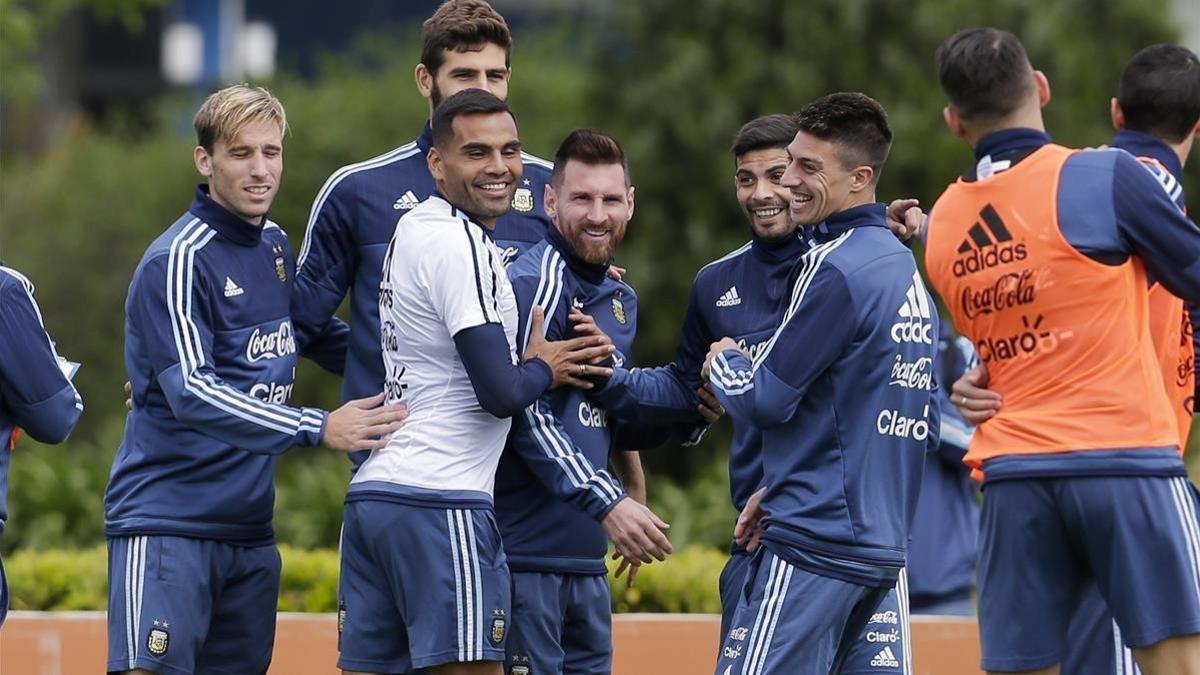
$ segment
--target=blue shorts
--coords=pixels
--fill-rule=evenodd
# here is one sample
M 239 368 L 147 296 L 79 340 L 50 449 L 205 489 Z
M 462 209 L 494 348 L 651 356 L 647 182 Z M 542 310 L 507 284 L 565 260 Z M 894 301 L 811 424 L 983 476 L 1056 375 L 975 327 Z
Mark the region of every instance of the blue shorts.
M 981 524 L 979 613 L 984 670 L 1017 671 L 1044 668 L 1063 662 L 1070 621 L 1084 585 L 1092 580 L 1119 626 L 1125 644 L 1135 648 L 1149 646 L 1173 636 L 1200 633 L 1200 529 L 1197 525 L 1197 500 L 1192 487 L 1185 477 L 1148 477 L 1126 476 L 1003 480 L 986 485 Z
M 606 576 L 548 573 L 513 572 L 511 630 L 507 642 L 506 672 L 510 675 L 557 673 L 568 675 L 606 675 L 611 672 L 612 649 L 611 604 L 609 584 Z
M 493 511 L 480 508 L 461 509 L 420 506 L 373 499 L 346 502 L 342 541 L 339 612 L 339 669 L 387 673 L 404 672 L 455 662 L 503 661 L 510 611 L 510 580 Z
M 276 546 L 241 547 L 216 541 L 162 536 L 109 537 L 108 546 L 109 598 L 108 609 L 108 672 L 143 669 L 158 673 L 264 673 L 270 663 L 274 641 L 281 561 Z
M 1123 675 L 1141 675 L 1130 649 L 1123 643 L 1120 632 L 1096 586 L 1090 582 L 1085 585 L 1071 618 L 1069 630 L 1070 639 L 1066 641 L 1061 670 L 1065 675 L 1092 673 Z
M 748 577 L 741 588 L 729 630 L 725 633 L 716 671 L 718 675 L 741 673 L 752 675 L 775 673 L 794 675 L 826 675 L 831 672 L 854 673 L 909 673 L 907 603 L 900 603 L 898 590 L 868 587 L 814 574 L 793 566 L 769 551 L 759 548 L 747 566 Z M 886 596 L 890 604 L 882 604 Z

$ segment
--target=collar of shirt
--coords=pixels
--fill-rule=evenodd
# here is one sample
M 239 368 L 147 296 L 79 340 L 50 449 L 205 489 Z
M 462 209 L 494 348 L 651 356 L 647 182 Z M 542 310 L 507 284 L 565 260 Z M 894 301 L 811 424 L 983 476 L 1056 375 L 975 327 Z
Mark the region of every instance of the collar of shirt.
M 251 224 L 224 208 L 210 197 L 209 186 L 205 184 L 199 184 L 196 188 L 194 200 L 189 207 L 188 211 L 199 218 L 225 238 L 239 245 L 246 246 L 255 246 L 261 242 L 263 227 L 268 217 L 264 215 L 259 225 Z
M 824 221 L 813 228 L 814 237 L 821 244 L 832 240 L 851 229 L 862 227 L 881 227 L 887 229 L 886 214 L 886 205 L 879 203 L 872 203 L 854 207 L 832 214 Z
M 984 136 L 974 148 L 974 155 L 977 163 L 962 175 L 967 182 L 989 177 L 995 173 L 1006 169 L 1018 163 L 1039 148 L 1052 142 L 1051 137 L 1043 131 L 1030 128 L 1012 128 L 998 131 Z
M 555 226 L 549 229 L 546 239 L 549 244 L 561 253 L 567 265 L 577 276 L 594 285 L 598 285 L 604 281 L 609 267 L 609 262 L 598 264 L 589 263 L 576 255 L 564 236 Z
M 431 122 L 427 120 L 424 124 L 421 135 L 417 138 L 416 143 L 423 154 L 427 154 L 433 143 L 433 139 L 431 126 Z
M 800 257 L 809 247 L 808 243 L 804 236 L 803 229 L 798 227 L 794 231 L 784 238 L 772 240 L 753 236 L 751 244 L 751 249 L 758 258 L 768 263 L 782 262 Z
M 452 203 L 443 195 L 439 191 L 435 190 L 431 196 L 440 200 L 447 204 L 450 211 L 453 216 L 471 224 L 482 230 L 489 240 L 494 239 L 494 233 L 492 229 L 483 226 L 470 214 L 464 210 L 459 208 Z
M 1168 144 L 1155 136 L 1146 133 L 1129 130 L 1121 130 L 1113 138 L 1110 146 L 1122 149 L 1137 157 L 1149 157 L 1161 163 L 1178 180 L 1182 180 L 1183 168 L 1178 156 Z

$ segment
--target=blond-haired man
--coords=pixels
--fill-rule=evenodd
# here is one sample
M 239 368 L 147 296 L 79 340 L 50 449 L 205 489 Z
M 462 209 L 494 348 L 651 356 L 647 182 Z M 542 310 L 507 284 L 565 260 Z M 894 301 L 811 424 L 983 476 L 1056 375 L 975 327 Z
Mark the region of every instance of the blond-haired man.
M 377 447 L 377 439 L 399 428 L 405 413 L 401 407 L 379 407 L 383 395 L 350 402 L 335 412 L 288 406 L 300 344 L 293 332 L 288 306 L 295 272 L 286 236 L 266 215 L 278 189 L 283 167 L 283 136 L 287 127 L 283 105 L 265 89 L 236 84 L 210 95 L 195 116 L 194 164 L 207 183 L 198 186 L 189 209 L 150 245 L 134 273 L 127 299 L 125 357 L 134 401 L 105 495 L 105 530 L 109 545 L 109 646 L 107 668 L 110 672 L 265 672 L 272 653 L 280 564 L 272 529 L 274 457 L 295 445 L 322 445 L 346 452 Z

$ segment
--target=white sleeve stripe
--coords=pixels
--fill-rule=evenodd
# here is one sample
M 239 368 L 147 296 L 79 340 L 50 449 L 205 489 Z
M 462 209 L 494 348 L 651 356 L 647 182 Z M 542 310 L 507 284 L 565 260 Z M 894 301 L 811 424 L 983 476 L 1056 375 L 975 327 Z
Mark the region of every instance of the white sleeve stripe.
M 527 347 L 532 324 L 533 308 L 539 307 L 543 310 L 544 320 L 542 334 L 543 338 L 549 328 L 550 318 L 547 313 L 549 308 L 557 305 L 558 300 L 561 296 L 565 263 L 557 251 L 548 246 L 543 253 L 539 282 L 526 322 L 525 335 L 522 350 Z
M 593 481 L 590 475 L 596 473 L 584 455 L 567 450 L 571 445 L 548 420 L 548 416 L 536 410 L 538 403 L 534 402 L 525 412 L 535 438 L 545 454 L 556 461 L 576 488 L 586 486 L 607 505 L 619 497 L 613 486 L 602 481 Z
M 779 336 L 801 304 L 818 270 L 827 257 L 850 237 L 854 230 L 850 229 L 835 239 L 818 246 L 806 253 L 803 258 L 803 267 L 794 287 L 791 303 L 771 338 L 758 357 L 754 359 L 752 372 L 756 372 L 760 365 L 765 361 L 772 350 Z
M 489 308 L 485 297 L 494 293 L 494 287 L 490 290 L 485 290 L 485 276 L 481 268 L 487 260 L 488 256 L 486 248 L 481 250 L 471 232 L 470 222 L 464 219 L 463 224 L 464 233 L 467 238 L 471 253 L 478 301 L 485 322 L 502 323 L 496 311 L 489 313 Z
M 56 359 L 60 358 L 54 344 L 46 330 L 39 306 L 34 297 L 34 286 L 30 280 L 22 274 L 11 268 L 0 266 L 0 271 L 8 273 L 20 282 L 33 310 L 51 353 Z M 72 390 L 75 400 L 75 408 L 83 410 L 82 398 L 69 378 L 64 378 Z
M 185 388 L 214 407 L 245 420 L 279 432 L 293 435 L 302 430 L 319 432 L 321 421 L 316 411 L 305 409 L 297 411 L 287 407 L 268 404 L 225 385 L 217 385 L 211 377 L 201 376 L 198 371 L 205 363 L 198 328 L 191 317 L 192 290 L 195 253 L 206 245 L 216 233 L 197 218 L 190 222 L 172 242 L 167 269 L 167 303 Z
M 536 165 L 552 171 L 554 167 L 552 162 L 546 160 L 531 154 L 525 152 L 521 152 L 521 156 L 523 163 Z
M 754 389 L 752 373 L 748 379 L 746 377 L 740 378 L 727 374 L 732 371 L 723 354 L 719 354 L 712 362 L 711 371 L 715 378 L 714 384 L 723 392 L 729 395 L 737 395 L 745 393 Z
M 304 263 L 307 257 L 311 243 L 312 231 L 318 215 L 335 187 L 345 178 L 355 173 L 369 169 L 375 168 L 405 159 L 421 151 L 414 141 L 372 159 L 342 167 L 332 174 L 318 193 L 312 206 L 306 228 L 306 233 L 302 244 L 297 263 L 297 272 Z
M 473 228 L 468 232 L 476 240 L 477 248 L 480 252 L 480 257 L 487 260 L 487 265 L 490 273 L 489 286 L 485 295 L 490 297 L 493 311 L 499 323 L 500 311 L 498 297 L 498 277 L 496 267 L 499 261 L 496 256 L 492 254 L 493 247 L 489 246 L 486 236 L 481 228 Z M 501 263 L 501 274 L 506 274 Z

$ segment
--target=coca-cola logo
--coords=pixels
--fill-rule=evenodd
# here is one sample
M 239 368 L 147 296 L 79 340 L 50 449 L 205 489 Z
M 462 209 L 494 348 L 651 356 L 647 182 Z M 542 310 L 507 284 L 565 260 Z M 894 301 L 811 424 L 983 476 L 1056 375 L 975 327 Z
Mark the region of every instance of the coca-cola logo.
M 979 316 L 1001 311 L 1011 307 L 1029 304 L 1036 299 L 1036 287 L 1033 270 L 1024 270 L 1020 272 L 1004 274 L 997 279 L 994 285 L 978 290 L 970 286 L 964 288 L 961 295 L 961 308 L 967 318 L 973 319 Z
M 246 359 L 252 363 L 266 359 L 277 358 L 297 353 L 291 322 L 285 319 L 273 332 L 263 332 L 261 328 L 256 328 L 250 337 L 246 350 Z
M 931 357 L 921 357 L 915 361 L 911 362 L 904 361 L 903 356 L 897 354 L 890 373 L 891 380 L 888 384 L 910 389 L 932 390 L 933 371 L 932 367 L 933 361 Z

